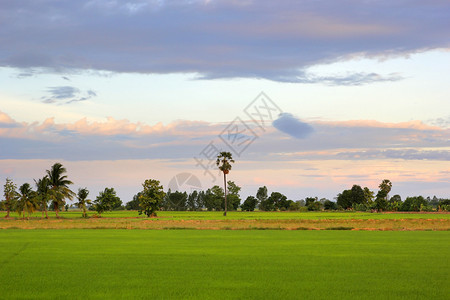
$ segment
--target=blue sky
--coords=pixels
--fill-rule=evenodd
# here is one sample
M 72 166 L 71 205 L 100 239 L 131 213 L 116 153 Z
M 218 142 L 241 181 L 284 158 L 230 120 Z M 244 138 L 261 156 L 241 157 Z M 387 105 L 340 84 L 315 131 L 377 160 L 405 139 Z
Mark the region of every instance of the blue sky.
M 52 163 L 59 160 L 67 167 L 76 187 L 87 186 L 93 199 L 103 187 L 114 187 L 125 203 L 140 189 L 140 184 L 147 178 L 157 178 L 166 186 L 177 173 L 188 172 L 197 176 L 205 189 L 221 181 L 205 173 L 196 160 L 211 142 L 222 150 L 231 150 L 224 134 L 235 125 L 246 130 L 240 141 L 251 141 L 243 151 L 235 149 L 236 164 L 229 177 L 243 188 L 242 197 L 253 194 L 260 185 L 267 185 L 270 191 L 281 191 L 294 201 L 309 196 L 332 197 L 356 183 L 374 190 L 385 177 L 393 182 L 393 192 L 405 197 L 415 195 L 450 197 L 450 104 L 448 79 L 450 75 L 450 4 L 446 1 L 279 1 L 204 1 L 99 1 L 3 1 L 0 12 L 0 177 L 12 177 L 19 184 L 42 176 Z M 277 107 L 276 115 L 266 118 L 263 129 L 245 111 L 262 91 Z

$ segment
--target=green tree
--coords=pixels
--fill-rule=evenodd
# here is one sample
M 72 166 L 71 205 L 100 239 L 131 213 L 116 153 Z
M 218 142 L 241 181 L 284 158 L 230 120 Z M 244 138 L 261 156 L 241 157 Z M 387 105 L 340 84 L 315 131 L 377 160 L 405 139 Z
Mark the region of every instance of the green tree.
M 225 205 L 224 216 L 228 215 L 227 214 L 227 185 L 226 176 L 232 168 L 231 162 L 232 163 L 236 162 L 232 159 L 232 154 L 229 152 L 220 152 L 218 156 L 217 155 L 216 165 L 218 166 L 219 170 L 223 172 L 224 176 L 224 193 Z
M 323 205 L 325 210 L 335 210 L 337 209 L 337 205 L 336 203 L 332 201 L 327 199 L 328 200 L 325 200 Z
M 274 210 L 286 210 L 289 208 L 289 204 L 287 200 L 287 197 L 279 192 L 272 192 L 268 199 L 270 203 L 273 203 L 273 206 Z
M 393 211 L 398 211 L 401 207 L 402 203 L 401 196 L 397 194 L 396 194 L 389 199 L 388 204 L 388 208 Z
M 49 176 L 44 176 L 44 177 L 37 180 L 37 182 L 35 179 L 36 191 L 35 198 L 37 203 L 40 207 L 42 212 L 42 218 L 45 212 L 45 218 L 48 219 L 48 203 L 50 200 L 51 195 L 50 190 L 50 181 L 48 177 Z
M 101 191 L 94 202 L 94 205 L 95 209 L 100 216 L 103 212 L 107 211 L 111 211 L 117 204 L 118 203 L 122 203 L 120 199 L 116 194 L 116 191 L 112 188 L 105 188 L 104 191 Z
M 266 186 L 262 186 L 264 187 L 259 187 L 256 194 L 256 198 L 258 201 L 257 206 L 266 201 L 267 201 L 268 197 L 268 190 Z
M 182 192 L 178 191 L 173 192 L 169 189 L 166 195 L 165 196 L 165 205 L 167 210 L 178 211 L 186 211 L 187 207 L 187 204 L 188 196 L 186 192 Z
M 141 194 L 141 192 L 140 192 L 135 195 L 134 195 L 132 200 L 128 202 L 127 202 L 125 206 L 126 210 L 139 210 L 139 198 Z
M 386 179 L 385 179 L 380 183 L 379 187 L 380 191 L 382 191 L 385 196 L 386 202 L 389 198 L 389 192 L 390 192 L 392 188 L 392 184 L 390 180 Z
M 17 203 L 18 195 L 17 190 L 16 192 L 17 187 L 10 178 L 6 178 L 6 182 L 4 186 L 4 198 L 5 196 L 4 205 L 7 212 L 5 218 L 9 218 L 10 214 L 11 213 L 9 212 L 14 210 Z
M 87 188 L 79 188 L 78 191 L 77 196 L 78 202 L 74 204 L 82 210 L 82 215 L 85 219 L 87 216 L 87 204 L 89 205 L 93 202 L 89 199 L 87 199 L 89 192 Z
M 343 209 L 347 209 L 352 208 L 352 191 L 350 190 L 344 190 L 342 193 L 338 194 L 337 199 L 337 206 Z
M 253 196 L 248 196 L 241 206 L 241 209 L 244 211 L 254 211 L 258 202 L 258 200 Z
M 163 200 L 165 196 L 165 192 L 163 191 L 163 187 L 158 180 L 148 179 L 142 184 L 143 188 L 139 197 L 140 205 L 139 203 L 140 208 L 139 213 L 140 214 L 144 213 L 148 217 L 156 216 L 157 215 L 156 211 L 158 211 Z
M 241 188 L 232 181 L 228 181 L 228 209 L 231 210 L 237 210 L 240 205 L 241 199 L 239 193 L 241 189 Z
M 29 183 L 25 183 L 19 187 L 19 197 L 17 203 L 16 209 L 20 216 L 21 213 L 24 220 L 25 218 L 25 212 L 27 212 L 27 218 L 28 220 L 30 216 L 37 206 L 36 202 L 34 201 L 35 197 L 34 192 L 33 192 Z
M 369 187 L 364 187 L 363 192 L 364 190 L 364 196 L 365 200 L 364 200 L 367 205 L 370 206 L 373 202 L 375 198 L 374 194 L 375 193 L 368 188 Z
M 379 188 L 379 190 L 376 196 L 375 203 L 375 207 L 378 211 L 382 211 L 387 209 L 388 205 L 388 195 L 391 190 L 392 186 L 392 184 L 389 179 L 385 179 L 380 183 Z
M 198 199 L 199 195 L 198 191 L 194 190 L 188 196 L 187 205 L 187 209 L 190 211 L 194 211 L 198 210 L 198 208 L 197 203 L 198 205 Z
M 70 200 L 76 195 L 68 186 L 74 183 L 67 179 L 67 175 L 63 175 L 68 171 L 59 163 L 55 163 L 50 169 L 46 171 L 50 184 L 50 199 L 52 202 L 57 218 L 59 217 L 58 213 L 61 207 L 64 206 L 66 198 Z

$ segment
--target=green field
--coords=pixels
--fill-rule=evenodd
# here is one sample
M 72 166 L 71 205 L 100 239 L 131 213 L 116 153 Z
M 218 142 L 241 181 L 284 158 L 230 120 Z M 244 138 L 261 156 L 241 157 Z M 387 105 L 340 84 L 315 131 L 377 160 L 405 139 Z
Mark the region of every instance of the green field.
M 238 211 L 229 211 L 226 217 L 223 216 L 223 212 L 219 211 L 159 211 L 157 219 L 166 219 L 203 220 L 252 220 L 256 219 L 261 220 L 279 220 L 318 219 L 361 219 L 365 220 L 370 219 L 384 219 L 450 219 L 450 213 L 404 213 L 400 212 L 394 213 L 349 212 L 337 212 L 333 211 L 329 212 L 324 211 L 318 212 L 278 212 L 256 211 L 252 212 Z M 137 211 L 113 211 L 101 213 L 103 218 L 147 218 L 143 215 L 139 215 Z M 61 218 L 81 218 L 81 211 L 71 210 L 67 212 L 59 212 Z M 41 218 L 41 212 L 36 212 L 31 216 L 34 218 Z M 18 213 L 12 212 L 11 217 L 19 218 Z M 97 212 L 89 211 L 88 216 L 94 216 Z M 50 217 L 55 217 L 55 213 L 51 211 L 49 214 Z M 1 213 L 6 216 L 6 211 Z
M 450 231 L 418 231 L 410 232 L 388 231 L 295 231 L 159 230 L 0 230 L 0 299 L 32 298 L 49 299 L 64 298 L 77 299 L 96 298 L 108 299 L 143 298 L 169 299 L 180 298 L 203 299 L 448 299 L 450 288 L 448 284 L 450 265 L 449 257 Z

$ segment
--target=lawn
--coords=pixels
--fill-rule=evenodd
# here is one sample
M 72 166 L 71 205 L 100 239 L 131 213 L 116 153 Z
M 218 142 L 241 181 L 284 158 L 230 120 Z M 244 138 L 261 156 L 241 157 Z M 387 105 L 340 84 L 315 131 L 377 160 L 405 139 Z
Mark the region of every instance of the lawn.
M 84 299 L 88 298 L 115 299 L 135 298 L 178 299 L 409 299 L 448 299 L 450 288 L 448 284 L 450 265 L 448 252 L 450 248 L 450 231 L 433 232 L 419 231 L 410 232 L 388 231 L 297 231 L 161 230 L 0 230 L 0 299 L 30 298 L 37 299 Z

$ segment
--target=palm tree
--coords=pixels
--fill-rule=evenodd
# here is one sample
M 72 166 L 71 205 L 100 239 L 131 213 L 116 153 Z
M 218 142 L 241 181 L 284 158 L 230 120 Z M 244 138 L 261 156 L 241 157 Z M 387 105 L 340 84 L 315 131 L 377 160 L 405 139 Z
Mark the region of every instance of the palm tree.
M 23 215 L 23 219 L 25 219 L 25 210 L 27 213 L 27 219 L 29 219 L 30 214 L 35 211 L 36 205 L 36 204 L 34 200 L 34 192 L 33 192 L 29 183 L 25 183 L 19 187 L 19 197 L 16 209 L 20 216 L 21 212 Z
M 68 180 L 66 175 L 62 175 L 68 171 L 59 163 L 55 163 L 51 168 L 51 169 L 46 171 L 49 179 L 50 185 L 50 199 L 52 200 L 56 213 L 56 217 L 59 218 L 58 211 L 59 213 L 59 207 L 65 205 L 65 198 L 72 199 L 75 193 L 69 189 L 68 185 L 73 184 L 70 180 Z
M 227 193 L 226 180 L 226 176 L 232 168 L 231 163 L 235 162 L 232 157 L 232 154 L 229 152 L 220 152 L 218 156 L 217 155 L 216 165 L 218 166 L 219 170 L 223 172 L 224 176 L 224 189 L 225 207 L 224 216 L 228 215 L 227 214 Z
M 86 189 L 88 188 L 79 188 L 78 191 L 77 198 L 79 202 L 75 203 L 79 208 L 83 210 L 83 217 L 87 218 L 86 209 L 86 204 L 91 204 L 91 200 L 90 199 L 86 199 L 89 193 L 90 192 Z
M 40 205 L 42 213 L 42 218 L 43 216 L 45 211 L 45 218 L 48 219 L 48 202 L 50 199 L 50 181 L 47 175 L 42 178 L 37 180 L 38 181 L 35 180 L 34 179 L 37 191 L 36 189 L 36 196 L 37 204 Z

